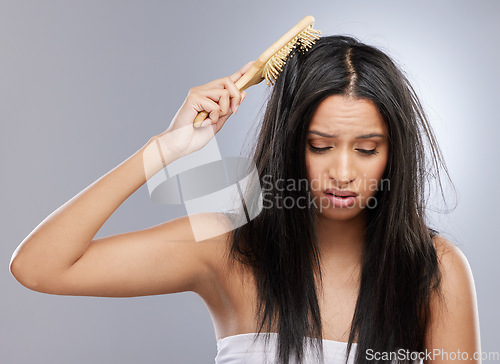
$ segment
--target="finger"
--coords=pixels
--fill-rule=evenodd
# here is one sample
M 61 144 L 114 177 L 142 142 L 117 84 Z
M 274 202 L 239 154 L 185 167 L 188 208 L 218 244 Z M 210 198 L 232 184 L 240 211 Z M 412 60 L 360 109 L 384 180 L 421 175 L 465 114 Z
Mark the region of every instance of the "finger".
M 207 95 L 211 95 L 211 99 L 217 102 L 221 101 L 221 108 L 223 112 L 223 115 L 227 114 L 227 109 L 225 109 L 226 102 L 220 99 L 220 95 L 213 93 L 212 89 L 227 89 L 230 94 L 230 106 L 232 113 L 236 112 L 238 106 L 243 100 L 241 92 L 235 84 L 235 83 L 244 73 L 248 71 L 255 61 L 250 61 L 237 72 L 230 76 L 214 80 L 204 85 L 195 87 L 191 90 Z
M 204 89 L 198 91 L 198 95 L 199 94 L 208 98 L 217 103 L 218 103 L 222 115 L 226 115 L 229 111 L 230 99 L 230 94 L 229 90 L 225 89 Z M 240 91 L 235 91 L 238 92 Z
M 229 76 L 233 82 L 235 82 L 245 74 L 255 62 L 256 61 L 250 61 L 238 71 L 233 74 L 230 76 Z
M 214 117 L 215 116 L 213 112 L 215 109 L 218 114 L 220 109 L 220 105 L 209 98 L 205 97 L 204 95 L 196 94 L 191 94 L 188 96 L 190 100 L 186 99 L 185 106 L 191 105 L 190 110 L 191 108 L 190 114 L 192 111 L 192 116 L 191 125 L 199 112 L 205 111 L 210 114 L 207 116 L 213 120 L 210 116 Z M 186 121 L 187 125 L 189 123 L 187 118 Z
M 212 124 L 216 123 L 220 118 L 221 114 L 220 110 L 221 109 L 217 108 L 210 111 L 208 116 L 211 121 Z
M 225 83 L 224 79 L 228 77 L 224 77 L 222 78 L 216 79 L 205 84 L 198 86 L 193 87 L 191 90 L 194 91 L 198 91 L 206 89 L 215 88 L 224 88 L 225 84 Z M 251 66 L 256 62 L 254 61 L 250 61 L 238 71 L 231 75 L 232 76 L 227 76 L 234 82 L 236 82 L 242 75 L 248 71 Z
M 226 77 L 224 81 L 225 83 L 225 87 L 228 91 L 230 95 L 231 99 L 230 100 L 231 108 L 232 112 L 236 112 L 237 106 L 241 103 L 242 99 L 242 95 L 241 92 L 235 84 L 230 78 L 231 77 Z
M 235 82 L 243 76 L 251 67 L 255 62 L 256 61 L 250 61 L 237 72 L 230 76 L 229 75 L 230 83 L 235 86 L 233 87 L 236 89 L 239 91 L 234 97 L 232 101 L 231 109 L 235 112 L 236 112 L 238 107 L 241 103 L 243 99 L 241 92 L 235 84 Z M 233 88 L 231 85 L 231 88 L 232 90 Z
M 220 106 L 221 114 L 223 116 L 227 114 L 228 114 L 230 105 L 230 93 L 229 91 L 225 89 L 221 94 L 221 95 L 218 102 Z

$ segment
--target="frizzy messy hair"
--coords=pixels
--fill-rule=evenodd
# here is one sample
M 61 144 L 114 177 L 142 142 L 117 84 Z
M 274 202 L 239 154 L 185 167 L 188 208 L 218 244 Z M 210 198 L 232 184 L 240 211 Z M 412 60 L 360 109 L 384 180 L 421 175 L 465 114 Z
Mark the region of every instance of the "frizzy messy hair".
M 367 210 L 366 238 L 363 251 L 360 288 L 348 342 L 348 352 L 356 339 L 357 345 L 355 362 L 359 364 L 368 362 L 364 354 L 368 348 L 378 352 L 394 352 L 401 348 L 413 351 L 422 351 L 430 313 L 430 299 L 433 294 L 440 296 L 440 276 L 433 238 L 438 232 L 427 225 L 425 214 L 425 194 L 429 178 L 440 179 L 439 168 L 448 173 L 432 130 L 420 102 L 404 74 L 384 52 L 348 36 L 326 36 L 319 39 L 309 51 L 289 58 L 269 97 L 251 159 L 255 164 L 261 185 L 264 179 L 304 180 L 308 177 L 305 159 L 306 135 L 313 115 L 319 104 L 329 96 L 338 95 L 372 101 L 384 119 L 389 135 L 389 157 L 383 178 L 390 181 L 390 189 L 376 191 L 377 206 Z M 313 205 L 302 208 L 280 208 L 275 205 L 265 206 L 256 198 L 247 198 L 245 207 L 248 214 L 261 210 L 256 217 L 231 232 L 230 260 L 251 268 L 257 286 L 259 333 L 278 332 L 277 361 L 287 364 L 292 356 L 300 363 L 305 355 L 304 338 L 317 338 L 309 342 L 315 347 L 318 362 L 322 362 L 322 323 L 317 293 L 322 284 L 321 262 L 316 225 L 317 208 Z M 260 197 L 312 200 L 309 190 L 285 190 L 272 187 Z M 255 187 L 250 184 L 246 193 L 254 196 Z

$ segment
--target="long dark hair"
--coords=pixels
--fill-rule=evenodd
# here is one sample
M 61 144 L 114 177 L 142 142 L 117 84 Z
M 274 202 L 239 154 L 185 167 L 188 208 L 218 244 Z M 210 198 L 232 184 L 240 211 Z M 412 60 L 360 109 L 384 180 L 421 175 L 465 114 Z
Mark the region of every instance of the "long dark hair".
M 433 294 L 440 296 L 440 277 L 436 252 L 432 239 L 438 232 L 427 225 L 425 213 L 425 193 L 428 180 L 439 177 L 440 166 L 448 174 L 438 146 L 421 104 L 406 77 L 389 57 L 378 49 L 346 36 L 323 36 L 307 53 L 295 53 L 289 58 L 270 95 L 252 157 L 258 172 L 260 185 L 273 186 L 261 194 L 261 199 L 254 198 L 256 185 L 249 184 L 245 208 L 250 221 L 231 232 L 230 261 L 238 261 L 251 269 L 256 283 L 258 296 L 259 332 L 264 335 L 275 327 L 279 335 L 277 357 L 280 363 L 287 363 L 293 355 L 301 363 L 304 357 L 304 339 L 315 338 L 310 344 L 315 345 L 318 362 L 323 360 L 322 326 L 316 285 L 322 283 L 316 224 L 317 206 L 308 204 L 306 208 L 283 208 L 274 203 L 269 206 L 264 201 L 312 200 L 309 189 L 298 188 L 291 190 L 280 188 L 268 181 L 289 180 L 302 181 L 307 178 L 305 159 L 306 134 L 315 110 L 326 97 L 333 95 L 348 95 L 355 98 L 371 100 L 382 115 L 389 131 L 389 157 L 383 179 L 390 181 L 390 189 L 381 189 L 376 192 L 377 207 L 366 209 L 367 219 L 359 292 L 348 341 L 348 353 L 355 339 L 357 343 L 355 363 L 368 363 L 365 353 L 368 348 L 376 352 L 395 352 L 401 348 L 411 351 L 423 351 L 425 342 L 425 332 L 430 318 L 430 299 Z

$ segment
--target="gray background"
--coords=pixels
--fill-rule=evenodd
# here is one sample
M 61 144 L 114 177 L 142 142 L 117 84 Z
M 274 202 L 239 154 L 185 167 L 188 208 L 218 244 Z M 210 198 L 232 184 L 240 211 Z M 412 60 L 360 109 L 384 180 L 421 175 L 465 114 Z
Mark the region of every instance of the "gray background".
M 173 2 L 161 1 L 1 1 L 0 6 L 0 101 L 1 215 L 2 299 L 0 305 L 0 363 L 195 363 L 214 362 L 216 343 L 211 318 L 201 299 L 192 292 L 133 298 L 110 298 L 57 296 L 33 292 L 20 285 L 9 272 L 8 263 L 15 248 L 46 216 L 140 148 L 150 137 L 163 131 L 182 103 L 189 88 L 232 73 L 257 56 L 306 15 L 316 16 L 316 27 L 325 34 L 351 34 L 388 52 L 403 68 L 419 93 L 432 121 L 458 193 L 458 206 L 450 214 L 434 217 L 442 232 L 466 253 L 474 274 L 478 296 L 483 351 L 499 351 L 498 268 L 499 247 L 495 228 L 498 202 L 498 108 L 500 1 L 347 1 L 342 2 L 206 1 Z M 185 214 L 185 207 L 161 205 L 151 201 L 145 184 L 112 215 L 95 237 L 143 229 Z M 248 90 L 248 96 L 236 115 L 231 117 L 216 138 L 222 155 L 239 155 L 248 133 L 252 131 L 269 91 L 263 83 Z

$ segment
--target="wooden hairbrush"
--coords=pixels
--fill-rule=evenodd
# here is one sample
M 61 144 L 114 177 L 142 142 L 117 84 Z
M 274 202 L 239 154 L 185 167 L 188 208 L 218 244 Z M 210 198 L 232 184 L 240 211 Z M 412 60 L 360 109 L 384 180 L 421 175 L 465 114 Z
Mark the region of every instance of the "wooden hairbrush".
M 278 76 L 282 70 L 289 54 L 298 46 L 298 51 L 302 53 L 306 52 L 320 37 L 321 31 L 312 28 L 315 21 L 314 17 L 309 15 L 304 18 L 261 54 L 255 62 L 245 74 L 239 79 L 235 83 L 239 90 L 243 91 L 249 87 L 257 84 L 265 79 L 268 86 L 273 85 L 276 81 Z M 194 120 L 194 127 L 199 127 L 209 114 L 205 111 L 201 111 Z

